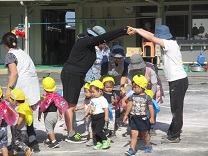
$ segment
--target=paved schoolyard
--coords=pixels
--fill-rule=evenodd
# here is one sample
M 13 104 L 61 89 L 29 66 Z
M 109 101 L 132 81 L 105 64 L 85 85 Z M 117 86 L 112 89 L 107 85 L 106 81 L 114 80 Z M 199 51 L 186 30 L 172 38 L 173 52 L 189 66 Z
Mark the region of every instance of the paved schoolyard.
M 204 73 L 202 75 L 195 73 L 189 76 L 189 87 L 185 98 L 184 113 L 184 125 L 180 143 L 170 144 L 161 144 L 161 136 L 165 134 L 171 120 L 171 116 L 169 104 L 168 84 L 162 74 L 161 77 L 165 93 L 165 97 L 164 102 L 161 106 L 161 111 L 157 117 L 157 123 L 156 128 L 157 136 L 151 137 L 151 141 L 153 148 L 152 154 L 144 154 L 144 144 L 143 140 L 138 140 L 137 151 L 136 155 L 141 156 L 147 155 L 156 156 L 208 156 L 208 112 L 208 100 L 207 96 L 208 88 L 208 74 Z M 60 143 L 60 148 L 51 149 L 43 145 L 42 141 L 46 138 L 45 128 L 42 120 L 38 123 L 37 116 L 37 112 L 34 112 L 34 123 L 36 130 L 37 134 L 37 138 L 39 142 L 39 151 L 34 152 L 34 156 L 57 156 L 55 155 L 64 156 L 108 156 L 121 156 L 129 147 L 129 135 L 124 135 L 126 132 L 126 125 L 120 122 L 121 126 L 120 131 L 117 131 L 117 137 L 113 139 L 114 143 L 111 143 L 111 148 L 107 150 L 103 150 L 97 151 L 92 149 L 92 147 L 86 147 L 85 144 L 76 144 L 64 142 L 63 139 L 66 135 L 66 131 L 60 126 L 64 123 L 63 119 L 57 123 L 55 130 L 57 138 Z M 81 133 L 85 132 L 84 131 L 83 116 L 83 111 L 76 112 L 76 130 Z M 56 81 L 57 85 L 57 90 L 61 90 L 62 87 L 60 79 L 60 71 L 52 71 L 51 75 Z M 1 81 L 0 85 L 5 89 L 8 79 L 7 75 L 3 74 L 0 77 Z M 40 81 L 41 94 L 43 91 L 41 84 L 42 78 L 47 72 L 51 72 L 50 70 L 45 70 L 38 72 L 38 76 Z M 83 90 L 80 95 L 79 104 L 80 105 L 84 98 Z M 25 155 L 21 151 L 19 155 Z M 8 137 L 11 137 L 10 133 Z

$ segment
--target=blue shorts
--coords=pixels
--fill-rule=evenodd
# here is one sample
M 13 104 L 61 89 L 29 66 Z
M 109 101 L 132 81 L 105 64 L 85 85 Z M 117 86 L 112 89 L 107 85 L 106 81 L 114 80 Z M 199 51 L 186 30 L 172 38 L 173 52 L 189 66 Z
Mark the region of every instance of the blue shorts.
M 145 115 L 130 115 L 130 124 L 131 130 L 136 130 L 142 132 L 151 130 L 150 129 L 150 123 L 149 118 Z
M 7 127 L 0 127 L 0 148 L 4 148 L 8 146 L 8 140 L 7 131 Z

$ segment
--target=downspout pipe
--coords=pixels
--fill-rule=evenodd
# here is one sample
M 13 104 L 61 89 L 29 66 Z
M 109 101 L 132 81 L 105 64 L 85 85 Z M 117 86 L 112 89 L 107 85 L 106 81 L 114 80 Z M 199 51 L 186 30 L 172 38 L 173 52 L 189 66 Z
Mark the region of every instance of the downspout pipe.
M 28 19 L 28 8 L 27 4 L 26 4 L 22 1 L 20 1 L 20 4 L 25 7 L 25 47 L 24 51 L 28 54 L 29 54 L 29 34 Z

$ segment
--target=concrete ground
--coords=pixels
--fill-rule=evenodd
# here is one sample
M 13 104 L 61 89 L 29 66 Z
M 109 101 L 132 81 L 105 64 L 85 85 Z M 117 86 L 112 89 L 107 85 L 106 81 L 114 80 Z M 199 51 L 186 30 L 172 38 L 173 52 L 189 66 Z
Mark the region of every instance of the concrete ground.
M 170 105 L 169 98 L 168 89 L 168 85 L 162 73 L 160 77 L 161 77 L 165 93 L 165 97 L 164 102 L 161 106 L 161 110 L 157 117 L 156 131 L 157 135 L 152 137 L 151 138 L 151 143 L 153 147 L 152 153 L 148 154 L 144 154 L 144 140 L 138 140 L 137 147 L 137 151 L 136 155 L 141 156 L 147 155 L 156 156 L 208 156 L 208 117 L 208 100 L 207 96 L 208 88 L 207 81 L 208 83 L 208 73 L 193 73 L 189 75 L 189 87 L 185 97 L 184 114 L 184 121 L 183 132 L 181 138 L 182 139 L 180 143 L 165 144 L 161 144 L 161 136 L 165 135 L 171 121 Z M 66 131 L 60 125 L 64 124 L 64 119 L 58 122 L 56 126 L 55 131 L 57 139 L 60 143 L 60 148 L 52 149 L 49 148 L 42 143 L 47 136 L 45 130 L 43 121 L 42 119 L 40 123 L 37 119 L 37 112 L 34 112 L 34 124 L 36 129 L 37 137 L 39 144 L 39 149 L 32 155 L 37 156 L 82 156 L 96 156 L 100 155 L 105 156 L 121 156 L 129 147 L 129 140 L 130 136 L 125 134 L 127 129 L 126 125 L 121 122 L 121 119 L 119 119 L 121 127 L 119 131 L 117 131 L 117 137 L 111 139 L 115 142 L 111 144 L 110 149 L 104 150 L 95 150 L 91 147 L 86 147 L 85 143 L 79 144 L 68 143 L 62 140 L 66 137 Z M 42 70 L 38 72 L 38 75 L 40 82 L 41 93 L 43 93 L 41 83 L 43 76 L 45 76 L 47 72 L 52 72 L 51 75 L 56 81 L 57 85 L 57 91 L 62 89 L 60 78 L 60 70 Z M 84 132 L 83 111 L 76 112 L 76 131 L 82 133 Z M 5 89 L 9 77 L 5 74 L 1 74 L 0 77 L 1 81 L 0 85 Z M 83 90 L 82 90 L 79 101 L 78 106 L 81 104 L 84 98 Z M 20 151 L 19 155 L 24 155 L 24 153 Z M 9 138 L 11 138 L 11 134 L 9 132 Z

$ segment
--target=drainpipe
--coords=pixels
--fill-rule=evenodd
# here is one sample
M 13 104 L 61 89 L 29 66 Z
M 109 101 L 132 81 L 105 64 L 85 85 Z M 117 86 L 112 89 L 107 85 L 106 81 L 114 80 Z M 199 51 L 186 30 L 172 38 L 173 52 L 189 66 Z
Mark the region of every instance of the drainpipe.
M 78 16 L 78 21 L 79 25 L 78 23 L 79 27 L 78 32 L 79 30 L 78 34 L 82 33 L 83 31 L 83 23 L 82 25 L 81 20 L 83 16 L 83 5 L 81 1 L 79 1 L 78 4 L 78 13 L 79 11 Z
M 158 18 L 161 18 L 162 20 L 162 24 L 166 23 L 165 22 L 164 11 L 164 0 L 160 0 L 158 6 L 157 4 L 158 12 Z
M 20 1 L 20 4 L 25 7 L 25 47 L 24 51 L 28 54 L 29 54 L 29 38 L 28 23 L 28 7 L 26 3 L 25 5 L 23 1 Z

